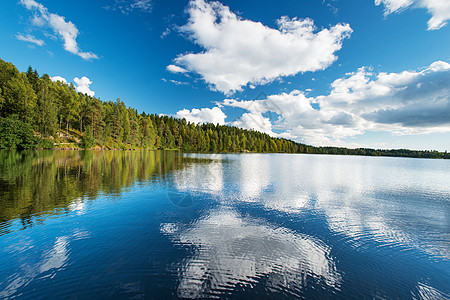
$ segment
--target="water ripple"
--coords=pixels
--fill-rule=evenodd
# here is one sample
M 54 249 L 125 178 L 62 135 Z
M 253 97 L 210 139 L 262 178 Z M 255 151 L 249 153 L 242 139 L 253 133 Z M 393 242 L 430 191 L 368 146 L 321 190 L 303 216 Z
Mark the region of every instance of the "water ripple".
M 260 221 L 241 216 L 230 208 L 221 208 L 212 212 L 190 227 L 179 230 L 172 224 L 161 224 L 162 232 L 169 235 L 179 246 L 195 247 L 194 255 L 186 260 L 179 269 L 178 296 L 185 298 L 197 298 L 229 291 L 239 286 L 250 287 L 264 278 L 267 285 L 276 290 L 285 292 L 290 290 L 301 289 L 307 277 L 313 277 L 331 287 L 339 286 L 341 276 L 336 271 L 333 260 L 329 257 L 329 249 L 319 242 L 307 236 L 296 233 L 286 228 L 277 228 L 269 226 Z

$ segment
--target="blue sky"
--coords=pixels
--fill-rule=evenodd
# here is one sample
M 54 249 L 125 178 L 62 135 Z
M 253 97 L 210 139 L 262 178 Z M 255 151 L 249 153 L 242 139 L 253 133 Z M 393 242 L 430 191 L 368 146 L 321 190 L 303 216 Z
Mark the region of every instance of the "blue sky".
M 122 99 L 127 105 L 146 112 L 184 117 L 193 122 L 212 122 L 250 128 L 313 145 L 333 145 L 353 147 L 400 148 L 450 150 L 450 24 L 450 2 L 446 0 L 343 0 L 213 1 L 107 0 L 95 1 L 5 0 L 0 2 L 0 58 L 13 63 L 23 72 L 31 65 L 40 72 L 75 83 L 79 91 L 92 94 L 104 100 Z

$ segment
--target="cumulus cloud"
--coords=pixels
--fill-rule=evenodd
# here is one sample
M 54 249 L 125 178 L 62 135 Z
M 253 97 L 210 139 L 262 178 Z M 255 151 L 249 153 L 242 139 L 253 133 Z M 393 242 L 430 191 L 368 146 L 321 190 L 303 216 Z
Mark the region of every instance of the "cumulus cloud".
M 188 23 L 180 28 L 182 32 L 188 35 L 192 41 L 206 50 L 199 53 L 181 54 L 173 60 L 175 64 L 200 75 L 213 89 L 228 94 L 239 91 L 247 84 L 264 84 L 281 77 L 293 75 L 304 72 L 322 70 L 328 67 L 337 59 L 335 52 L 341 49 L 343 40 L 351 35 L 352 30 L 348 24 L 338 24 L 330 28 L 318 31 L 312 19 L 302 19 L 283 17 L 277 20 L 278 29 L 271 28 L 261 23 L 240 18 L 227 7 L 218 2 L 206 2 L 202 0 L 191 0 L 188 8 L 189 18 Z
M 93 97 L 95 94 L 95 92 L 89 89 L 92 82 L 90 79 L 85 76 L 81 78 L 76 77 L 75 76 L 74 81 L 76 85 L 76 91 Z M 54 76 L 50 79 L 54 82 L 58 82 L 58 81 L 62 82 L 66 84 L 68 83 L 66 79 L 60 76 Z
M 427 9 L 432 16 L 428 22 L 428 30 L 436 30 L 441 28 L 447 24 L 447 22 L 450 18 L 450 1 L 446 0 L 375 0 L 375 4 L 379 5 L 383 4 L 385 8 L 385 16 L 394 13 L 400 12 L 410 7 L 414 7 L 423 8 Z
M 59 81 L 65 83 L 67 83 L 67 80 L 64 78 L 60 76 L 53 76 L 52 78 L 51 76 L 51 80 L 54 82 L 58 82 Z
M 114 4 L 112 5 L 108 5 L 104 7 L 107 10 L 118 11 L 126 15 L 136 10 L 147 13 L 151 12 L 153 6 L 152 4 L 152 0 L 115 0 Z
M 81 79 L 77 77 L 74 78 L 74 82 L 76 83 L 76 91 L 81 93 L 86 94 L 93 97 L 95 94 L 95 92 L 91 90 L 90 91 L 90 86 L 92 83 L 92 81 L 88 78 L 84 76 Z
M 43 40 L 39 39 L 38 40 L 35 36 L 28 34 L 24 35 L 20 33 L 16 34 L 16 39 L 34 44 L 34 45 L 41 46 L 45 44 Z
M 438 61 L 420 70 L 412 70 L 395 73 L 388 73 L 382 72 L 375 74 L 367 68 L 361 68 L 356 71 L 334 81 L 331 85 L 331 90 L 330 94 L 313 97 L 308 97 L 306 92 L 295 90 L 289 93 L 270 95 L 261 100 L 245 101 L 240 101 L 233 99 L 225 99 L 219 106 L 234 107 L 247 110 L 239 119 L 230 124 L 237 126 L 270 133 L 274 128 L 280 132 L 278 136 L 289 138 L 315 145 L 343 145 L 343 139 L 361 134 L 367 131 L 385 131 L 403 135 L 450 131 L 450 63 Z
M 272 124 L 269 118 L 264 117 L 261 113 L 244 113 L 239 119 L 231 123 L 231 125 L 241 128 L 248 129 L 253 129 L 257 131 L 267 133 L 275 137 L 275 133 L 272 132 Z
M 78 36 L 79 32 L 77 27 L 70 21 L 66 21 L 64 17 L 53 13 L 50 13 L 46 7 L 39 3 L 33 0 L 20 0 L 21 4 L 34 13 L 32 24 L 39 27 L 48 27 L 52 29 L 64 42 L 64 49 L 69 52 L 73 54 L 77 55 L 86 60 L 94 59 L 98 59 L 97 55 L 91 52 L 85 52 L 81 51 L 76 40 Z
M 184 118 L 188 121 L 194 123 L 210 123 L 224 125 L 226 116 L 219 107 L 213 107 L 212 109 L 208 108 L 195 109 L 195 108 L 191 111 L 187 109 L 184 109 L 177 112 L 176 115 L 177 118 Z

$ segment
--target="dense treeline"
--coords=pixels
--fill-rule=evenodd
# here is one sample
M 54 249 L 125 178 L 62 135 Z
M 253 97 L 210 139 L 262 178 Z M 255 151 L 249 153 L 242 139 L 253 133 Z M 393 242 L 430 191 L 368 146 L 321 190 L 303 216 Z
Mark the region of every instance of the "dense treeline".
M 140 113 L 134 108 L 128 107 L 120 99 L 105 102 L 97 98 L 77 92 L 73 84 L 52 81 L 48 75 L 39 76 L 38 72 L 29 67 L 27 72 L 19 72 L 15 66 L 0 59 L 0 148 L 61 148 L 73 147 L 111 149 L 179 149 L 184 151 L 207 152 L 268 152 L 383 156 L 400 156 L 434 158 L 450 158 L 450 154 L 434 151 L 353 149 L 331 147 L 314 147 L 279 138 L 272 138 L 268 134 L 221 125 L 209 124 L 195 124 L 171 117 L 152 114 Z

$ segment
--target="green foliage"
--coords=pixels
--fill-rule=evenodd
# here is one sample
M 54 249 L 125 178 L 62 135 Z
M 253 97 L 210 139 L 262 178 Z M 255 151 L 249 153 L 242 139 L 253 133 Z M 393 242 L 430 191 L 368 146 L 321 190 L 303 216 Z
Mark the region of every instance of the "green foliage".
M 9 79 L 6 83 L 2 88 L 4 101 L 2 107 L 2 116 L 14 115 L 18 115 L 22 121 L 29 122 L 35 107 L 36 101 L 36 96 L 31 86 L 28 82 L 27 78 L 25 74 L 22 73 Z
M 81 145 L 81 146 L 83 149 L 87 149 L 91 148 L 95 146 L 95 140 L 93 135 L 91 126 L 87 126 L 86 129 L 86 130 L 82 138 Z
M 30 124 L 25 123 L 20 120 L 15 116 L 10 117 L 2 118 L 0 122 L 0 148 L 25 149 L 29 149 L 37 147 L 38 141 L 34 134 L 33 130 Z
M 32 76 L 34 83 L 34 87 L 37 98 L 35 111 L 33 116 L 34 120 L 34 125 L 35 131 L 39 132 L 43 136 L 55 136 L 58 128 L 57 103 L 58 95 L 52 87 L 54 83 L 51 81 L 50 77 L 46 74 L 41 78 L 34 78 L 37 76 L 37 72 L 33 72 L 31 76 Z
M 38 147 L 44 149 L 53 149 L 54 147 L 54 140 L 52 139 L 41 139 L 39 142 L 39 143 Z

